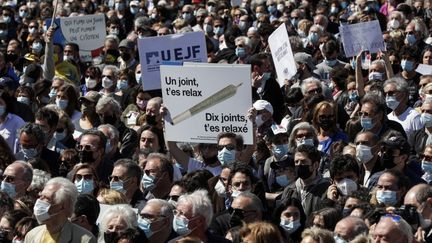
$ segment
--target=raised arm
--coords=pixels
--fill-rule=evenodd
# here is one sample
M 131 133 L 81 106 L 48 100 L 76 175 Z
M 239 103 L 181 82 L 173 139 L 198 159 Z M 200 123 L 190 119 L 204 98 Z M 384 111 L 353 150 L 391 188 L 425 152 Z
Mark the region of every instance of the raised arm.
M 362 55 L 364 52 L 365 51 L 361 51 L 356 57 L 355 62 L 356 60 L 355 67 L 355 71 L 356 87 L 359 97 L 363 97 L 365 93 L 364 90 L 364 82 L 362 72 L 362 60 L 361 62 Z

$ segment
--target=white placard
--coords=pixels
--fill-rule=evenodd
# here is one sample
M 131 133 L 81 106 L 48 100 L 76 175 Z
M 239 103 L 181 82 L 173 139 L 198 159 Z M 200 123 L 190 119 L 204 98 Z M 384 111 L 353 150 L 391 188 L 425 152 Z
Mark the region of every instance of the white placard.
M 188 32 L 188 33 L 138 39 L 138 45 L 141 68 L 141 82 L 142 80 L 144 90 L 153 90 L 161 88 L 160 77 L 160 66 L 164 61 L 183 62 L 187 61 L 192 62 L 207 62 L 207 52 L 204 32 L 200 31 L 198 32 Z
M 273 59 L 278 79 L 280 86 L 284 86 L 284 80 L 286 79 L 288 80 L 296 74 L 297 70 L 296 64 L 294 58 L 289 40 L 288 33 L 286 29 L 285 23 L 283 23 L 269 36 L 268 41 Z
M 374 21 L 363 22 L 356 24 L 347 25 L 343 25 L 339 27 L 341 37 L 344 48 L 345 56 L 348 57 L 352 57 L 358 55 L 362 50 L 372 52 L 370 53 L 375 53 L 379 51 L 386 51 L 381 29 L 377 20 Z
M 419 64 L 416 70 L 416 72 L 417 72 L 423 75 L 432 75 L 432 65 L 420 64 Z
M 170 114 L 172 123 L 166 122 L 165 127 L 165 132 L 166 140 L 171 141 L 201 143 L 216 143 L 217 135 L 222 132 L 232 132 L 242 135 L 245 144 L 253 144 L 253 139 L 252 124 L 247 118 L 247 111 L 252 105 L 251 82 L 251 69 L 250 65 L 233 65 L 203 64 L 197 65 L 189 64 L 186 66 L 177 66 L 161 65 L 161 76 L 162 94 L 165 106 L 168 110 Z

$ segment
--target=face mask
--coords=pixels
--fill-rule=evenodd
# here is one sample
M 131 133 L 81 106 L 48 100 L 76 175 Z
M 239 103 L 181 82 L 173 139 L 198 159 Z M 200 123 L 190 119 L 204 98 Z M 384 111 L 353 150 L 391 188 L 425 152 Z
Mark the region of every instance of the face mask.
M 40 98 L 40 102 L 45 105 L 49 103 L 50 99 L 49 97 L 44 96 Z
M 304 180 L 308 178 L 312 175 L 312 171 L 310 171 L 309 165 L 296 165 L 295 167 L 296 175 L 300 178 Z
M 337 188 L 338 188 L 343 195 L 346 196 L 352 193 L 353 192 L 357 191 L 358 187 L 356 182 L 350 179 L 346 178 L 345 178 L 338 183 L 336 183 Z
M 378 80 L 382 81 L 383 79 L 383 74 L 379 72 L 371 72 L 369 75 L 369 80 Z
M 209 12 L 213 12 L 215 9 L 215 7 L 213 6 L 207 6 L 207 11 Z
M 0 106 L 0 116 L 3 116 L 6 112 L 6 107 L 4 106 Z
M 51 204 L 45 201 L 38 199 L 37 199 L 35 204 L 34 207 L 34 214 L 39 224 L 41 224 L 51 218 L 51 216 L 48 212 L 50 208 Z
M 212 26 L 208 24 L 204 24 L 203 27 L 204 32 L 207 34 L 214 32 L 213 31 L 213 27 Z
M 121 57 L 123 61 L 128 62 L 126 61 L 130 60 L 131 56 L 129 53 L 125 52 L 121 52 L 120 54 L 120 58 Z
M 359 161 L 360 163 L 364 164 L 370 161 L 373 157 L 373 155 L 371 151 L 371 147 L 364 145 L 360 145 L 362 144 L 358 145 L 357 144 L 356 151 L 356 157 Z
M 85 84 L 87 88 L 91 89 L 95 88 L 96 84 L 97 86 L 97 81 L 94 79 L 86 78 L 85 80 Z
M 413 46 L 416 42 L 417 41 L 415 35 L 411 34 L 408 34 L 406 37 L 406 43 L 407 41 L 408 45 Z
M 148 240 L 154 233 L 151 229 L 151 223 L 148 221 L 140 217 L 138 219 L 138 227 L 144 232 L 146 236 Z
M 279 145 L 273 146 L 272 151 L 273 155 L 278 159 L 280 159 L 288 153 L 288 144 L 283 144 Z
M 84 151 L 79 151 L 78 155 L 80 160 L 80 163 L 94 163 L 95 161 L 95 159 L 93 157 L 93 153 L 94 152 L 90 151 L 82 150 Z
M 379 203 L 385 204 L 387 206 L 394 206 L 397 202 L 396 193 L 397 192 L 388 190 L 382 191 L 381 190 L 376 192 L 376 199 L 377 199 Z
M 86 180 L 83 178 L 79 181 L 75 181 L 75 185 L 77 189 L 78 192 L 82 194 L 91 194 L 93 192 L 94 188 L 94 181 L 92 180 Z
M 17 97 L 17 101 L 24 104 L 29 105 L 30 103 L 30 99 L 26 97 L 20 96 L 21 97 Z
M 235 161 L 236 151 L 237 150 L 229 150 L 225 148 L 221 149 L 223 150 L 218 151 L 218 159 L 222 165 L 228 165 Z
M 15 185 L 7 182 L 6 181 L 2 181 L 1 183 L 1 187 L 0 190 L 6 193 L 12 198 L 14 198 L 16 195 L 16 190 Z
M 11 22 L 11 17 L 9 16 L 4 16 L 3 19 L 7 24 Z
M 342 216 L 345 217 L 349 216 L 351 213 L 351 209 L 349 208 L 343 208 L 342 212 Z
M 420 117 L 420 120 L 423 125 L 427 128 L 432 127 L 432 114 L 426 113 L 422 113 Z
M 280 220 L 280 225 L 288 234 L 292 234 L 294 232 L 301 226 L 300 220 L 297 220 L 293 221 L 282 218 Z
M 323 119 L 319 118 L 318 121 L 319 125 L 322 129 L 326 131 L 330 130 L 333 126 L 333 122 L 334 123 L 332 118 L 327 118 Z
M 300 145 L 304 145 L 304 144 L 312 146 L 315 146 L 314 141 L 313 139 L 309 138 L 308 139 L 304 139 L 297 141 L 296 142 L 296 146 L 299 147 Z
M 372 118 L 366 117 L 361 117 L 360 122 L 361 122 L 361 126 L 364 128 L 362 129 L 369 130 L 373 128 Z
M 49 95 L 50 98 L 52 98 L 56 96 L 56 90 L 55 89 L 51 89 Z
M 73 61 L 74 59 L 75 58 L 71 55 L 64 55 L 63 57 L 63 61 Z
M 155 187 L 155 180 L 156 178 L 154 176 L 148 175 L 145 173 L 144 174 L 141 182 L 144 188 L 145 189 L 149 191 L 152 191 Z
M 147 115 L 146 118 L 147 123 L 150 125 L 155 125 L 157 124 L 156 117 L 157 116 L 151 115 Z
M 20 10 L 19 12 L 19 16 L 22 18 L 26 18 L 28 16 L 28 12 Z
M 66 136 L 66 131 L 64 131 L 60 133 L 56 132 L 54 134 L 54 136 L 53 134 L 55 140 L 58 141 L 58 142 L 63 140 Z
M 396 29 L 400 27 L 400 22 L 398 20 L 394 19 L 389 22 L 389 27 L 392 29 Z
M 336 14 L 340 11 L 339 10 L 337 7 L 331 7 L 330 13 L 331 12 L 332 14 Z
M 277 176 L 276 179 L 276 183 L 282 187 L 287 187 L 285 186 L 289 185 L 289 180 L 287 175 L 279 175 L 281 176 Z
M 316 43 L 318 42 L 319 38 L 318 34 L 314 32 L 309 34 L 308 38 L 310 42 L 315 44 Z
M 356 91 L 354 91 L 349 94 L 349 99 L 354 102 L 354 101 L 358 101 L 359 95 L 358 97 L 358 92 Z
M 114 126 L 116 126 L 117 120 L 116 116 L 115 115 L 112 115 L 108 116 L 99 116 L 100 120 L 102 124 L 110 124 Z
M 337 60 L 335 59 L 325 59 L 325 63 L 329 66 L 332 67 L 336 65 L 337 64 Z
M 37 30 L 36 28 L 29 28 L 29 34 L 35 34 Z
M 236 56 L 239 56 L 237 57 L 242 58 L 246 56 L 245 48 L 243 48 L 237 47 L 235 51 Z
M 431 220 L 429 219 L 425 219 L 423 215 L 420 213 L 418 213 L 419 217 L 419 221 L 420 225 L 422 228 L 423 229 L 428 229 L 431 225 Z
M 395 161 L 394 163 L 395 157 L 390 154 L 386 152 L 382 154 L 381 159 L 381 164 L 387 169 L 391 169 L 396 166 Z
M 188 19 L 189 21 L 192 17 L 191 13 L 183 13 L 182 16 L 183 19 L 188 21 Z
M 245 31 L 247 27 L 247 22 L 245 21 L 240 21 L 238 25 L 238 26 L 241 31 Z
M 432 162 L 426 161 L 422 161 L 421 163 L 421 167 L 424 172 L 432 173 Z
M 221 180 L 218 180 L 218 181 L 215 186 L 215 188 L 214 188 L 218 195 L 219 196 L 223 198 L 227 197 L 226 196 L 226 190 L 225 186 Z
M 299 27 L 298 26 L 298 24 L 299 20 L 297 19 L 291 19 L 290 21 L 292 26 L 295 28 Z
M 141 79 L 141 73 L 137 73 L 135 76 L 137 84 L 138 83 L 139 83 Z
M 106 89 L 108 89 L 112 87 L 114 83 L 112 80 L 107 77 L 104 77 L 102 80 L 102 87 Z
M 234 198 L 238 197 L 241 193 L 246 192 L 250 192 L 250 189 L 244 191 L 240 191 L 235 189 L 232 189 L 231 196 L 233 198 Z
M 274 14 L 277 10 L 277 7 L 273 5 L 269 5 L 267 9 L 270 14 Z
M 137 12 L 138 14 L 139 8 L 138 7 L 130 7 L 130 11 L 134 16 Z
M 176 233 L 182 236 L 182 235 L 186 235 L 190 233 L 191 231 L 188 227 L 189 220 L 187 218 L 183 218 L 175 216 L 174 215 L 173 224 L 173 228 Z
M 56 104 L 60 109 L 65 110 L 67 108 L 68 104 L 68 100 L 58 99 L 56 99 Z
M 117 84 L 117 89 L 122 90 L 126 90 L 128 88 L 128 84 L 127 80 L 120 80 Z
M 39 42 L 36 42 L 32 44 L 32 49 L 37 53 L 41 53 L 42 49 L 43 49 L 43 45 Z
M 401 63 L 401 68 L 406 71 L 408 72 L 413 71 L 414 67 L 414 63 L 411 61 L 406 60 L 402 60 Z
M 336 235 L 334 237 L 335 243 L 347 243 L 347 241 L 346 241 L 342 238 Z
M 7 31 L 3 29 L 1 29 L 0 32 L 0 38 L 3 39 L 7 37 Z
M 126 190 L 124 190 L 123 183 L 122 181 L 113 181 L 111 182 L 110 183 L 110 189 L 111 189 L 115 190 L 124 194 L 126 193 Z
M 258 19 L 262 16 L 262 13 L 256 13 L 255 15 L 257 20 Z
M 24 154 L 26 158 L 30 159 L 35 158 L 38 154 L 38 152 L 36 148 L 26 149 L 23 148 L 22 151 Z
M 399 105 L 400 102 L 398 101 L 397 100 L 395 96 L 386 96 L 386 103 L 387 107 L 391 109 L 391 110 L 395 110 Z
M 222 27 L 215 27 L 213 31 L 215 35 L 220 36 L 224 33 L 224 28 Z
M 115 3 L 115 10 L 119 11 L 123 11 L 125 8 L 125 4 L 123 3 Z

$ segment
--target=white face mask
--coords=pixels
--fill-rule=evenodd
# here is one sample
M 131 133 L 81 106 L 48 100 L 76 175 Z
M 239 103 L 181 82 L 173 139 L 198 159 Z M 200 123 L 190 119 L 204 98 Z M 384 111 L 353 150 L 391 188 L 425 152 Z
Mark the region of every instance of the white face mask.
M 356 182 L 350 179 L 346 178 L 345 178 L 340 181 L 341 182 L 336 183 L 337 188 L 338 188 L 343 195 L 346 196 L 350 194 L 355 191 L 357 191 L 358 187 Z
M 34 207 L 34 214 L 39 224 L 41 224 L 51 218 L 52 214 L 51 216 L 48 212 L 51 206 L 51 204 L 45 201 L 38 199 L 37 199 L 35 204 Z
M 86 87 L 92 89 L 97 85 L 97 81 L 94 79 L 90 79 L 90 77 L 86 78 L 85 81 Z
M 223 198 L 226 196 L 226 190 L 225 186 L 221 180 L 218 180 L 217 184 L 215 186 L 215 188 L 214 188 L 218 195 L 219 196 Z
M 369 162 L 373 157 L 373 155 L 371 151 L 371 147 L 364 145 L 360 145 L 362 144 L 358 145 L 357 144 L 356 151 L 356 157 L 359 161 L 359 162 L 363 164 Z
M 107 77 L 104 77 L 102 80 L 102 87 L 106 89 L 108 89 L 112 87 L 114 83 L 112 80 Z

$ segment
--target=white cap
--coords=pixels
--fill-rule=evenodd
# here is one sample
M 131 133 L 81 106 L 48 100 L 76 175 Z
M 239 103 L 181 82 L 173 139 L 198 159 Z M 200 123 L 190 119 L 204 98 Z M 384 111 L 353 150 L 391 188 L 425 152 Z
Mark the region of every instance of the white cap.
M 262 110 L 264 109 L 268 111 L 273 115 L 273 108 L 272 106 L 268 101 L 264 100 L 257 100 L 253 105 L 254 108 L 258 111 Z

